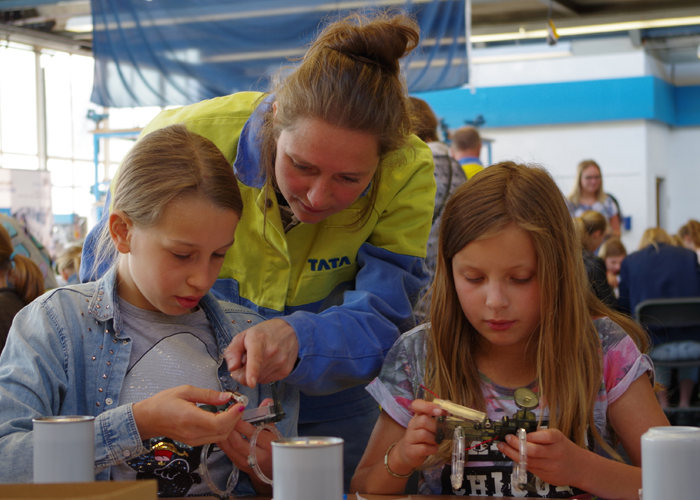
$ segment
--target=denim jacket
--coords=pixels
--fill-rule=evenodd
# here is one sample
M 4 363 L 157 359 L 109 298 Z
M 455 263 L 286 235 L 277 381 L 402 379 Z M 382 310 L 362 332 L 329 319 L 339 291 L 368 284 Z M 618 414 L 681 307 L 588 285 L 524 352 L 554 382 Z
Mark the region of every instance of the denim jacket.
M 0 357 L 0 475 L 0 483 L 33 481 L 33 461 L 32 418 L 53 415 L 95 415 L 95 471 L 98 480 L 109 480 L 111 467 L 146 452 L 135 423 L 131 404 L 119 406 L 119 397 L 130 359 L 131 339 L 123 333 L 116 288 L 116 269 L 112 268 L 103 278 L 96 282 L 59 288 L 48 292 L 20 311 L 14 320 L 5 349 Z M 223 357 L 224 350 L 236 334 L 263 320 L 261 316 L 241 306 L 217 301 L 210 293 L 199 301 L 216 335 L 219 351 L 219 375 L 222 390 L 234 390 L 238 386 L 229 375 Z M 284 383 L 278 383 L 278 392 L 287 417 L 276 426 L 284 436 L 296 435 L 299 398 L 297 388 Z M 270 397 L 266 387 L 253 389 L 242 386 L 236 390 L 249 398 L 249 408 L 256 407 L 263 398 Z M 235 493 L 239 495 L 254 494 L 249 478 L 242 472 Z

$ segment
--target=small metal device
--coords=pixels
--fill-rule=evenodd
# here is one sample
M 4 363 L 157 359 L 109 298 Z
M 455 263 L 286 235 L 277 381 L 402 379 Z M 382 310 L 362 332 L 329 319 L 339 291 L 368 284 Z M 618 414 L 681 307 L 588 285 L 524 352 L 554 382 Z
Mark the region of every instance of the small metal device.
M 436 399 L 432 401 L 451 415 L 437 417 L 436 443 L 440 443 L 445 439 L 452 439 L 456 425 L 462 427 L 467 442 L 492 440 L 504 440 L 507 434 L 516 434 L 518 429 L 523 428 L 527 432 L 537 431 L 538 419 L 531 410 L 537 407 L 539 403 L 539 398 L 533 391 L 527 388 L 517 388 L 514 393 L 514 401 L 520 409 L 511 417 L 505 416 L 500 420 L 494 421 L 488 418 L 486 414 L 445 400 Z
M 286 416 L 279 398 L 275 383 L 269 384 L 272 395 L 273 402 L 266 406 L 244 410 L 241 419 L 255 426 L 256 430 L 250 441 L 248 463 L 259 477 L 267 482 L 271 481 L 266 478 L 257 463 L 255 449 L 258 436 L 264 430 L 268 430 L 279 438 L 283 437 L 273 424 L 282 420 Z M 225 490 L 220 490 L 213 481 L 206 466 L 211 444 L 205 444 L 201 450 L 200 466 L 202 474 L 211 491 L 223 499 L 229 498 L 238 481 L 239 469 L 234 465 Z M 246 396 L 237 392 L 232 392 L 233 396 L 231 400 L 225 404 L 220 406 L 208 405 L 201 405 L 200 408 L 215 413 L 226 410 L 237 403 L 247 405 L 249 400 Z
M 463 482 L 466 459 L 466 442 L 472 442 L 503 441 L 508 434 L 515 434 L 519 440 L 520 457 L 518 462 L 513 464 L 513 472 L 516 488 L 520 491 L 535 491 L 534 487 L 527 482 L 527 473 L 526 434 L 537 430 L 538 423 L 537 416 L 531 411 L 539 405 L 539 398 L 530 388 L 519 388 L 514 391 L 514 401 L 519 409 L 512 417 L 505 416 L 501 420 L 493 421 L 485 413 L 462 406 L 446 400 L 434 399 L 432 402 L 448 412 L 449 416 L 441 416 L 437 418 L 436 442 L 440 444 L 445 439 L 453 439 L 452 466 L 451 483 L 454 491 L 460 490 Z

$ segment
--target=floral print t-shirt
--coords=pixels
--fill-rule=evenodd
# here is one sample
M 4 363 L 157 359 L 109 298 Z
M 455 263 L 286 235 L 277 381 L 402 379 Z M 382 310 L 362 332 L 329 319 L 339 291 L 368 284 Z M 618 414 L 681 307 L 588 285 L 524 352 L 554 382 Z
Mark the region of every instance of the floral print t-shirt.
M 550 485 L 528 473 L 528 482 L 535 487 L 537 493 L 518 491 L 511 484 L 513 461 L 498 451 L 496 440 L 468 451 L 462 490 L 453 492 L 450 481 L 451 463 L 420 472 L 419 494 L 427 495 L 452 494 L 472 496 L 562 498 L 574 498 L 589 499 L 594 497 L 573 487 Z M 384 411 L 403 427 L 407 427 L 413 415 L 410 405 L 414 399 L 425 399 L 425 390 L 421 387 L 425 371 L 426 349 L 426 338 L 429 333 L 429 325 L 420 325 L 400 337 L 389 352 L 378 377 L 368 385 L 367 390 L 378 402 Z M 638 377 L 647 374 L 653 380 L 653 366 L 649 357 L 639 351 L 635 343 L 622 328 L 608 318 L 594 320 L 600 338 L 604 367 L 603 380 L 594 406 L 594 419 L 597 430 L 610 445 L 611 441 L 606 428 L 606 415 L 608 406 L 619 398 Z M 508 388 L 497 385 L 482 375 L 482 390 L 485 397 L 488 417 L 492 420 L 500 420 L 505 416 L 511 417 L 519 410 L 513 399 L 514 388 Z M 543 428 L 548 423 L 548 408 L 535 408 L 537 419 L 543 411 Z M 596 443 L 593 450 L 600 455 L 606 456 L 604 452 Z M 527 387 L 539 394 L 538 385 L 534 382 Z M 479 444 L 475 442 L 466 447 Z

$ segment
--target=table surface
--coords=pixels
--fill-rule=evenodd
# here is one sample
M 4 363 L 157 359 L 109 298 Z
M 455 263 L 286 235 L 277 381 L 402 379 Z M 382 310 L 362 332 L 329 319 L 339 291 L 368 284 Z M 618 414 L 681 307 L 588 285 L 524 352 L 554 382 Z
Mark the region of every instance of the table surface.
M 448 496 L 432 495 L 410 495 L 411 500 L 447 500 L 451 499 L 472 500 L 503 500 L 513 499 L 516 497 L 486 497 L 464 496 L 456 496 L 452 495 Z M 360 494 L 360 498 L 367 500 L 394 500 L 405 499 L 409 497 L 409 495 L 404 494 L 392 495 L 382 495 Z M 253 500 L 273 500 L 268 496 L 258 496 L 254 497 L 245 497 L 246 499 Z M 354 494 L 347 494 L 347 500 L 356 500 L 357 496 Z M 160 499 L 164 500 L 168 499 Z

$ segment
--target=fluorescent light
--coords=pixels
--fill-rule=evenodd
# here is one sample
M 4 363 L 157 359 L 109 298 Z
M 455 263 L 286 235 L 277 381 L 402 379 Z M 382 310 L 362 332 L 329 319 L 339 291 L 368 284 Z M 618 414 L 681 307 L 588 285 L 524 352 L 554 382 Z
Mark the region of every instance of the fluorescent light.
M 572 55 L 571 42 L 560 42 L 554 46 L 546 44 L 536 44 L 515 46 L 484 48 L 474 48 L 472 51 L 472 60 L 474 64 L 487 63 L 492 63 L 525 60 L 547 59 L 552 58 L 567 57 Z
M 625 31 L 643 29 L 667 27 L 684 26 L 700 24 L 700 16 L 692 16 L 694 17 L 672 18 L 600 24 L 596 25 L 565 27 L 558 27 L 557 32 L 560 37 L 565 36 L 570 36 Z M 527 31 L 522 27 L 519 31 L 507 33 L 478 35 L 472 35 L 471 38 L 472 43 L 483 42 L 491 42 L 524 39 L 547 38 L 547 30 L 543 29 Z
M 66 31 L 83 33 L 84 32 L 92 32 L 93 28 L 92 21 L 92 16 L 87 15 L 85 16 L 78 16 L 70 18 L 68 20 L 65 27 Z

